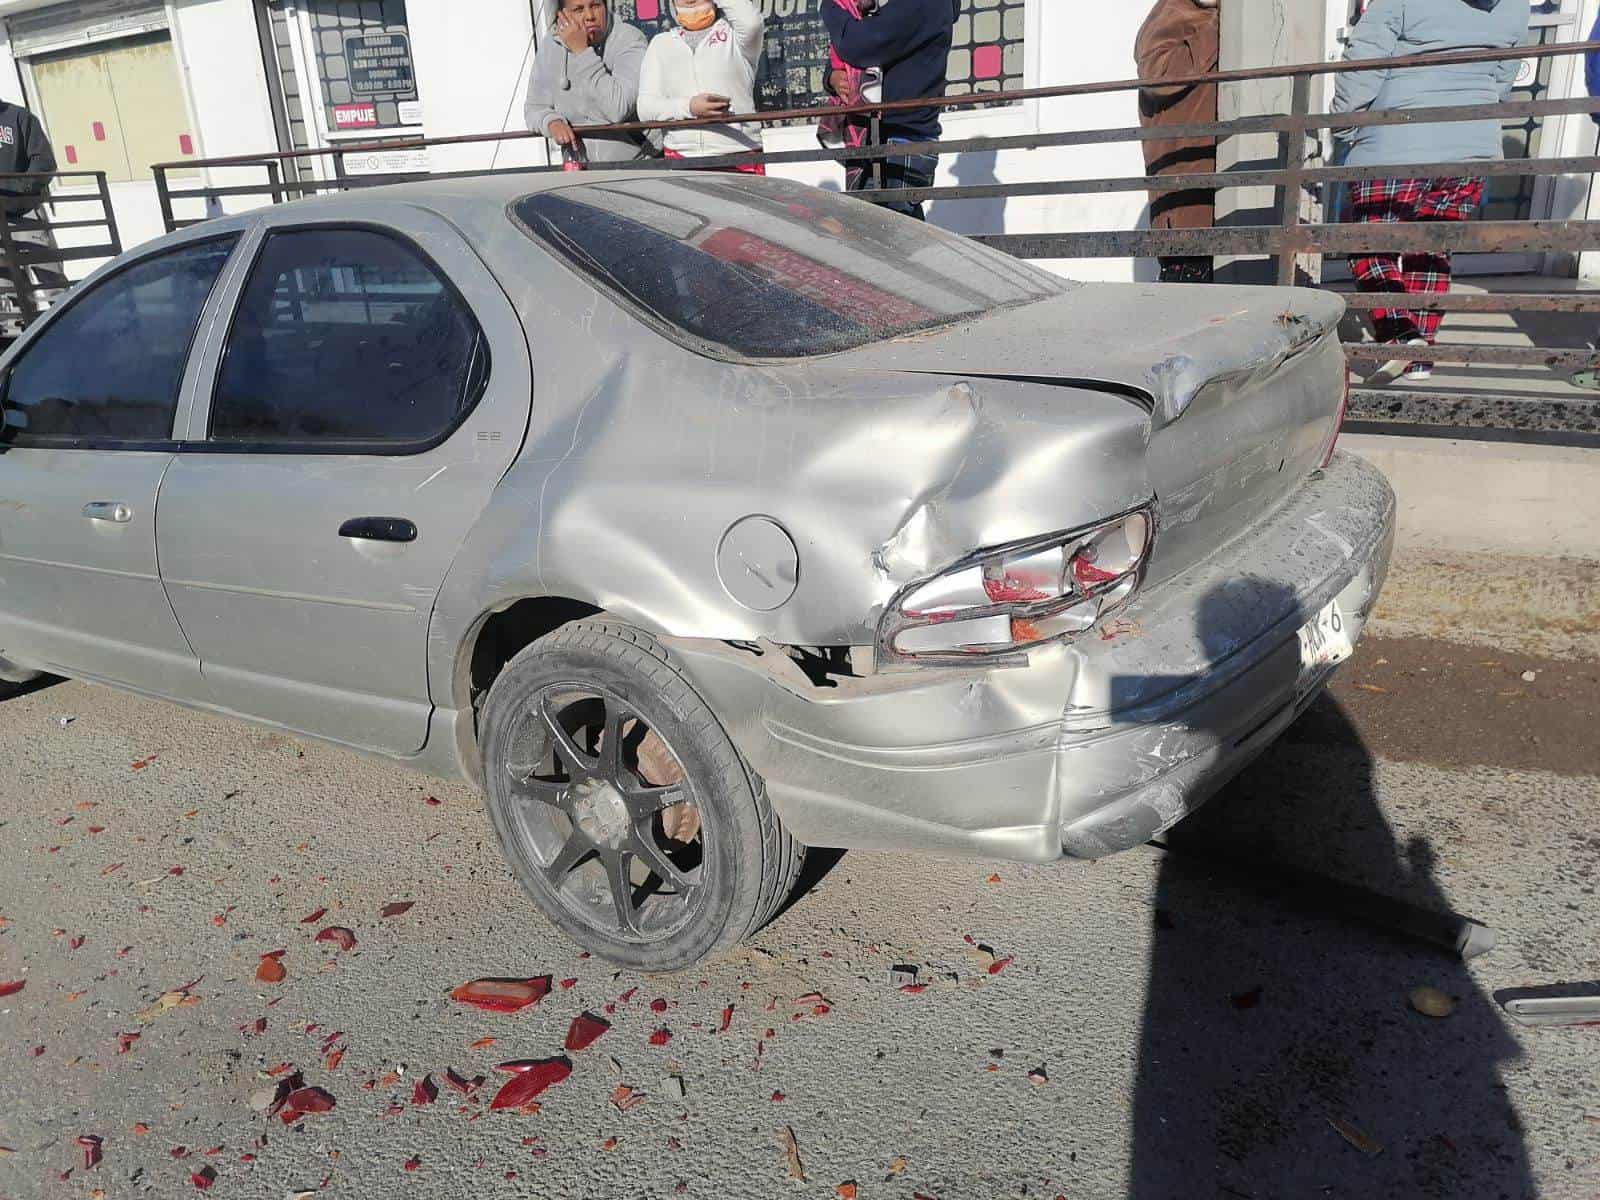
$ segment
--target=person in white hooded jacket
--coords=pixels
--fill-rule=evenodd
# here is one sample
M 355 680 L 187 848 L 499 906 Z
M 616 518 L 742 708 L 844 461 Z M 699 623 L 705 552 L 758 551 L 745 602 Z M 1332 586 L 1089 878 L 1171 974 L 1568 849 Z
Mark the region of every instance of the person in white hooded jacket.
M 754 85 L 764 41 L 764 22 L 757 0 L 680 0 L 673 6 L 677 27 L 656 36 L 650 43 L 642 68 L 638 105 L 640 120 L 663 121 L 724 116 L 755 112 Z M 695 158 L 759 151 L 762 147 L 759 126 L 731 123 L 665 131 L 664 147 L 667 157 Z M 764 174 L 759 167 L 741 169 Z

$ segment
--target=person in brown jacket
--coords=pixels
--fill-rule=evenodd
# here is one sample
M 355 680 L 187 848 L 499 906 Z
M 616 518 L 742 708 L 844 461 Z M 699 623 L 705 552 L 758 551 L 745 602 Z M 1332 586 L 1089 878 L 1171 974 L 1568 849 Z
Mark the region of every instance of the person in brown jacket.
M 1135 53 L 1139 78 L 1149 80 L 1177 79 L 1219 70 L 1220 40 L 1219 0 L 1158 0 L 1136 39 Z M 1146 128 L 1212 123 L 1218 120 L 1218 90 L 1216 85 L 1180 85 L 1168 87 L 1150 86 L 1139 91 L 1141 125 Z M 1153 176 L 1216 172 L 1216 140 L 1212 138 L 1149 139 L 1143 143 L 1148 173 Z M 1183 191 L 1151 193 L 1151 229 L 1209 229 L 1214 224 L 1215 190 L 1192 189 Z M 1214 274 L 1211 256 L 1163 256 L 1160 260 L 1162 282 L 1211 282 Z

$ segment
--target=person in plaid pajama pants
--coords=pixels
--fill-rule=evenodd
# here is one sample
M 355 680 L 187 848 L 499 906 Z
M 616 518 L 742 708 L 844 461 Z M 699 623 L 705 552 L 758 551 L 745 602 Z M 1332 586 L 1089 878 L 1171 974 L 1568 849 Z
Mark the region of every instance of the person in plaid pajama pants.
M 1361 180 L 1351 185 L 1352 218 L 1358 222 L 1464 221 L 1470 219 L 1482 201 L 1485 184 L 1482 178 L 1448 178 L 1440 179 Z M 1351 256 L 1351 269 L 1360 291 L 1373 293 L 1390 292 L 1411 295 L 1447 294 L 1451 281 L 1451 257 L 1447 251 L 1403 254 L 1381 253 Z M 1433 344 L 1442 320 L 1440 312 L 1399 308 L 1373 310 L 1374 335 L 1382 342 Z M 1432 365 L 1418 362 L 1405 370 L 1409 378 L 1427 378 Z

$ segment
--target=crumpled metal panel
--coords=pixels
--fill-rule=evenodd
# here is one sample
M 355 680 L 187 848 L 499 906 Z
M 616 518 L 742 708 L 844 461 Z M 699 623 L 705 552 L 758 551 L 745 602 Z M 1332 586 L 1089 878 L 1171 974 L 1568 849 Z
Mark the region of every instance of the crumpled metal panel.
M 883 607 L 898 590 L 980 547 L 1088 524 L 1149 500 L 1153 490 L 1144 466 L 1148 414 L 1129 398 L 1086 387 L 1045 388 L 1002 379 L 962 379 L 865 368 L 844 356 L 789 365 L 733 364 L 702 358 L 648 328 L 506 223 L 504 231 L 475 230 L 479 248 L 524 316 L 535 370 L 533 417 L 527 442 L 452 570 L 436 609 L 431 646 L 434 681 L 449 681 L 462 640 L 483 613 L 526 596 L 556 595 L 581 600 L 664 635 L 814 645 L 868 645 Z M 799 577 L 793 600 L 769 613 L 736 603 L 717 578 L 716 550 L 727 528 L 756 513 L 784 527 L 799 551 Z M 964 337 L 960 329 L 915 340 L 924 344 Z M 461 698 L 436 693 L 436 702 L 458 707 Z

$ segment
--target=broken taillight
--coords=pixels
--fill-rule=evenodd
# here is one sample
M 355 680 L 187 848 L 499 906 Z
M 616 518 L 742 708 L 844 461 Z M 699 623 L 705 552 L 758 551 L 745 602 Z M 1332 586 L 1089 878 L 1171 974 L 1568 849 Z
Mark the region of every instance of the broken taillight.
M 1049 642 L 1069 640 L 1082 634 L 1131 601 L 1142 579 L 1156 535 L 1154 510 L 1145 507 L 1089 528 L 978 552 L 938 575 L 906 588 L 890 607 L 879 628 L 877 648 L 879 663 L 970 665 L 975 659 L 995 662 Z

